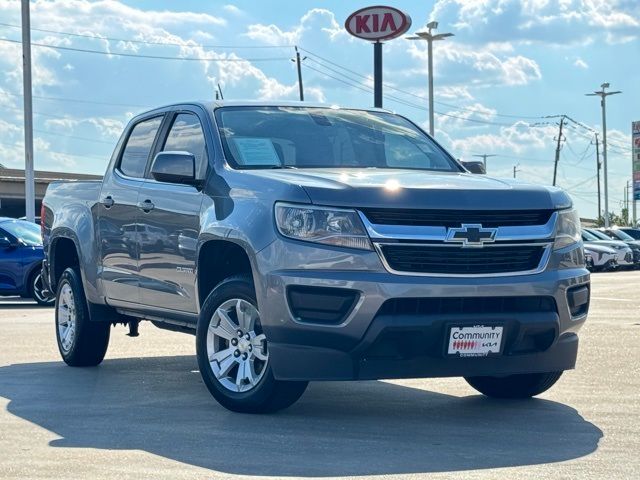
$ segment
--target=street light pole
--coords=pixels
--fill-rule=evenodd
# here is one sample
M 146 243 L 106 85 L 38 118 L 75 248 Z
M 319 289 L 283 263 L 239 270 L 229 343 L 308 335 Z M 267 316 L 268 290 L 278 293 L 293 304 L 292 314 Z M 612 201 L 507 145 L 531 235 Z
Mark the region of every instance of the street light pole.
M 27 221 L 35 222 L 35 196 L 34 173 L 33 142 L 33 127 L 32 94 L 31 57 L 30 26 L 30 9 L 29 0 L 22 0 L 22 39 L 23 61 L 23 91 L 24 109 L 25 165 L 25 213 Z
M 608 87 L 609 89 L 610 84 L 605 82 L 601 86 L 601 90 L 584 95 L 591 96 L 598 96 L 601 98 L 602 118 L 602 127 L 603 131 L 602 140 L 603 151 L 604 197 L 604 221 L 605 229 L 609 227 L 608 189 L 607 139 L 606 116 L 606 96 L 623 93 L 620 91 L 605 92 Z
M 433 34 L 432 31 L 437 29 L 439 22 L 433 21 L 427 24 L 428 32 L 416 32 L 414 37 L 407 37 L 408 40 L 425 40 L 428 44 L 428 65 L 429 87 L 429 132 L 432 137 L 434 136 L 434 110 L 433 75 L 433 41 L 443 40 L 448 37 L 454 36 L 454 33 Z

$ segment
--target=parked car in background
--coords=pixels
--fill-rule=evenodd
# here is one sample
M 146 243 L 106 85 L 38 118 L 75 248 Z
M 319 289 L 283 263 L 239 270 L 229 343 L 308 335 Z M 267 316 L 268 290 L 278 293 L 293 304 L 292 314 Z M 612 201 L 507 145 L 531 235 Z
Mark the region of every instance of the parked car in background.
M 585 241 L 584 236 L 585 233 L 590 236 L 590 241 L 599 243 L 602 245 L 610 247 L 617 251 L 617 262 L 620 267 L 631 268 L 635 267 L 633 251 L 625 242 L 613 239 L 596 229 L 590 228 L 583 228 L 583 241 Z
M 618 230 L 621 231 L 630 236 L 635 240 L 640 240 L 640 228 L 628 227 L 614 227 Z
M 40 305 L 53 305 L 55 298 L 47 295 L 42 282 L 41 271 L 42 261 L 44 257 L 40 229 L 38 225 L 23 220 L 0 217 L 0 296 L 19 296 L 32 298 Z
M 612 239 L 621 241 L 628 245 L 632 249 L 635 267 L 640 267 L 640 240 L 636 240 L 636 239 L 620 229 L 616 227 L 612 228 L 599 230 L 597 230 Z
M 585 228 L 590 234 L 596 237 L 600 240 L 604 242 L 616 242 L 617 245 L 621 247 L 628 247 L 631 251 L 631 266 L 626 262 L 620 262 L 620 258 L 618 258 L 618 264 L 622 267 L 633 267 L 638 265 L 635 255 L 640 255 L 640 252 L 637 254 L 634 251 L 634 246 L 629 245 L 628 243 L 618 239 L 612 238 L 601 230 L 594 228 Z M 622 248 L 619 250 L 623 250 Z
M 585 242 L 584 246 L 585 256 L 585 261 L 587 268 L 591 271 L 608 271 L 616 269 L 618 267 L 617 260 L 617 251 L 603 245 L 598 245 L 597 242 Z
M 38 225 L 42 224 L 41 223 L 41 218 L 40 216 L 36 216 L 35 218 L 34 216 L 34 223 L 36 223 Z M 25 216 L 19 218 L 20 220 L 27 221 L 27 217 Z

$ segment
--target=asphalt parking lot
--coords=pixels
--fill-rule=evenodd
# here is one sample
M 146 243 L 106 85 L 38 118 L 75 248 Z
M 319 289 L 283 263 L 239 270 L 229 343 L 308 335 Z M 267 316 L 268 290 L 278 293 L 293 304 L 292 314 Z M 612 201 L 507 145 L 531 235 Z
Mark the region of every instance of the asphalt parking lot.
M 409 381 L 312 384 L 298 404 L 272 416 L 237 415 L 224 410 L 210 396 L 197 373 L 193 337 L 162 331 L 149 324 L 141 325 L 141 336 L 129 339 L 123 327 L 115 328 L 105 362 L 98 368 L 76 369 L 66 367 L 59 359 L 54 336 L 53 310 L 10 299 L 0 300 L 0 479 L 71 479 L 212 478 L 257 476 L 442 478 L 595 479 L 640 478 L 640 272 L 593 274 L 591 317 L 582 332 L 577 370 L 566 373 L 556 386 L 536 400 L 499 402 L 478 396 L 462 379 L 413 380 Z

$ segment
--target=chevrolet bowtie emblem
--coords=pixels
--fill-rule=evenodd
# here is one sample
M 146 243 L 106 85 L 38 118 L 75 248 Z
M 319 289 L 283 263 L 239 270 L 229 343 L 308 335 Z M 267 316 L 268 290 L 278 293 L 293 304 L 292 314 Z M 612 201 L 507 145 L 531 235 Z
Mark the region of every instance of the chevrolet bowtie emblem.
M 461 243 L 463 247 L 481 247 L 486 243 L 490 243 L 495 241 L 495 237 L 497 232 L 497 228 L 483 228 L 481 224 L 462 224 L 460 228 L 448 228 L 445 240 L 447 242 Z

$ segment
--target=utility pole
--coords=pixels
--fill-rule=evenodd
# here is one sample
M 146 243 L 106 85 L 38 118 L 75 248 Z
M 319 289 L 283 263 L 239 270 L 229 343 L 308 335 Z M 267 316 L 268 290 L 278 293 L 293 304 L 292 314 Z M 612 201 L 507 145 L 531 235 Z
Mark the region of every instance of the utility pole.
M 299 90 L 299 97 L 300 101 L 304 101 L 304 94 L 302 76 L 301 64 L 302 60 L 306 59 L 308 57 L 301 58 L 300 53 L 297 46 L 295 46 L 296 58 L 291 60 L 296 63 L 297 69 L 298 82 Z
M 520 164 L 516 164 L 518 165 L 514 165 L 513 170 L 513 177 L 515 180 L 517 172 L 521 171 L 521 170 L 517 168 Z
M 629 206 L 629 189 L 633 187 L 630 185 L 630 181 L 628 179 L 627 181 L 625 191 L 624 199 L 625 201 L 625 206 L 627 214 L 627 223 L 629 223 L 628 221 L 630 217 Z M 632 193 L 633 195 L 633 190 Z
M 599 143 L 598 134 L 596 131 L 595 135 L 596 157 L 597 179 L 598 206 L 598 219 L 602 213 L 601 206 L 601 201 L 600 178 L 600 173 L 601 165 L 599 151 Z
M 494 154 L 475 154 L 471 156 L 482 158 L 483 158 L 483 165 L 484 163 L 485 173 L 487 170 L 487 158 L 498 156 Z
M 29 0 L 22 0 L 22 39 L 23 61 L 23 87 L 24 109 L 25 163 L 25 213 L 27 221 L 35 222 L 35 196 L 34 173 L 33 142 L 33 126 L 32 93 L 31 58 L 30 23 L 30 7 Z
M 557 140 L 557 145 L 555 155 L 554 169 L 553 182 L 553 186 L 557 185 L 556 184 L 557 174 L 557 170 L 560 157 L 560 153 L 563 127 L 565 118 L 562 114 L 559 127 L 559 132 Z
M 428 42 L 428 65 L 429 87 L 429 132 L 432 137 L 434 136 L 434 105 L 433 82 L 433 49 L 432 45 L 434 41 L 443 40 L 448 37 L 454 36 L 454 33 L 433 34 L 432 31 L 438 29 L 438 22 L 433 21 L 426 24 L 428 31 L 426 32 L 416 32 L 414 37 L 407 37 L 408 40 L 424 40 Z
M 609 227 L 608 189 L 607 148 L 606 109 L 606 96 L 623 93 L 620 91 L 605 92 L 611 85 L 606 82 L 601 85 L 601 90 L 584 95 L 591 96 L 599 96 L 601 99 L 602 117 L 603 139 L 603 154 L 604 176 L 604 207 L 605 211 L 604 218 L 605 229 Z

